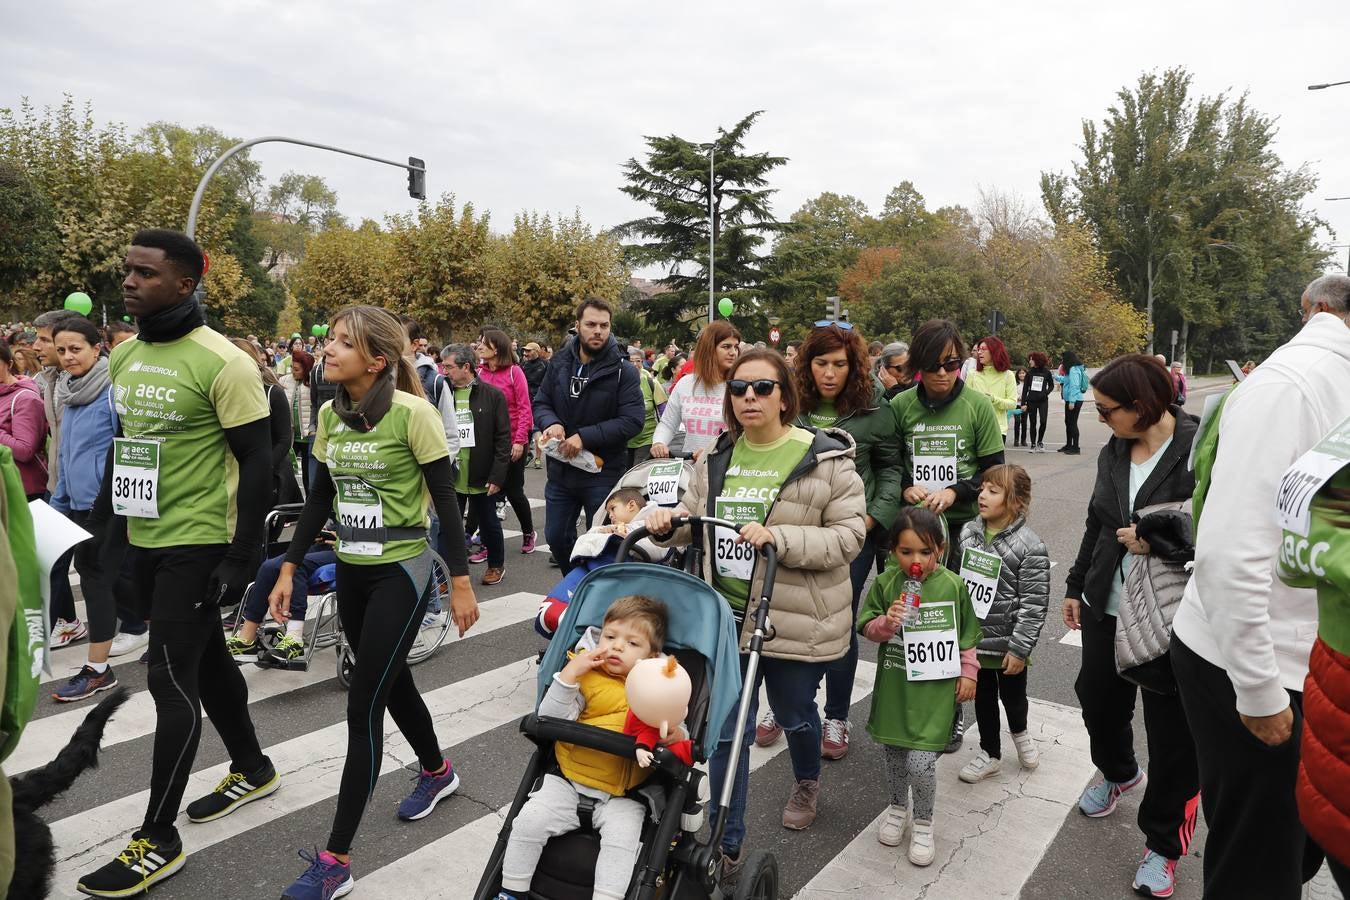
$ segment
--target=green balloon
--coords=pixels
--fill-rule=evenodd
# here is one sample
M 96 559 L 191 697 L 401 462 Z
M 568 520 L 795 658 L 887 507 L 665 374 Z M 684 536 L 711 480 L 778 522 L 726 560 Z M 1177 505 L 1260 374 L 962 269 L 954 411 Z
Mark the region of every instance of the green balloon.
M 123 315 L 122 320 L 126 322 L 131 322 L 133 318 L 129 315 Z
M 293 339 L 301 338 L 301 334 L 298 332 L 296 332 L 291 335 L 292 340 Z
M 88 315 L 92 309 L 92 301 L 88 294 L 80 291 L 70 293 L 65 299 L 64 304 L 64 309 L 75 311 L 83 315 Z
M 322 330 L 321 334 L 325 337 L 328 335 L 330 326 L 326 324 L 322 326 Z
M 732 300 L 726 296 L 720 299 L 718 305 L 718 309 L 721 315 L 728 318 L 733 312 L 734 306 Z

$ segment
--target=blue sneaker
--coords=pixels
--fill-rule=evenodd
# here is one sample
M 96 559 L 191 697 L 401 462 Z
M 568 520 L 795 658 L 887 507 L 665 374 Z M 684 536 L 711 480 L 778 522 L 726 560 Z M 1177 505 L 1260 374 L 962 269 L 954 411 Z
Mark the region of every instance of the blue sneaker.
M 84 665 L 67 683 L 52 694 L 54 699 L 61 702 L 73 702 L 85 699 L 99 692 L 115 688 L 118 684 L 118 680 L 111 666 L 107 666 L 101 674 L 88 665 Z
M 439 801 L 449 796 L 459 787 L 460 781 L 450 762 L 446 760 L 443 773 L 435 774 L 422 770 L 415 780 L 416 784 L 411 794 L 398 806 L 397 816 L 404 821 L 418 820 L 428 815 Z
M 305 872 L 291 884 L 282 895 L 282 900 L 332 900 L 350 893 L 355 885 L 349 865 L 342 863 L 326 850 L 312 856 L 301 849 L 299 856 L 310 864 Z
M 1134 777 L 1127 782 L 1117 783 L 1104 779 L 1093 784 L 1083 791 L 1079 801 L 1079 809 L 1086 816 L 1096 818 L 1108 816 L 1114 811 L 1121 796 L 1130 791 L 1147 783 L 1144 770 L 1139 769 Z
M 1172 897 L 1175 886 L 1175 870 L 1178 860 L 1171 860 L 1149 849 L 1145 854 L 1137 871 L 1132 887 L 1139 894 L 1144 897 L 1163 898 Z

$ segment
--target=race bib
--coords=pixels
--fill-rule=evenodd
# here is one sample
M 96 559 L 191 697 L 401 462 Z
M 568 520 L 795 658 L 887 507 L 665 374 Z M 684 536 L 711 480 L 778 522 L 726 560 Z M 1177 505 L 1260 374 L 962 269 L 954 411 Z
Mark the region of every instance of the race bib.
M 903 629 L 907 681 L 944 680 L 958 677 L 961 673 L 955 603 L 949 602 L 923 603 L 919 608 L 919 622 Z
M 912 474 L 913 485 L 925 488 L 931 492 L 952 486 L 958 481 L 956 447 L 956 437 L 951 435 L 944 436 L 915 436 L 913 445 Z
M 646 487 L 647 500 L 663 506 L 672 506 L 677 503 L 680 477 L 684 466 L 679 460 L 662 463 L 655 463 L 649 466 Z
M 475 425 L 472 410 L 468 409 L 457 409 L 456 414 L 460 449 L 470 449 L 476 447 Z
M 1297 536 L 1307 538 L 1310 527 L 1310 507 L 1313 500 L 1323 486 L 1350 461 L 1350 418 L 1342 423 L 1302 456 L 1285 472 L 1279 484 L 1276 496 L 1277 516 L 1282 529 Z
M 716 574 L 722 577 L 749 581 L 752 575 L 756 552 L 752 544 L 740 541 L 736 531 L 720 526 L 714 529 L 715 553 L 714 557 Z M 717 498 L 715 502 L 715 516 L 739 524 L 753 522 L 762 523 L 766 513 L 765 503 L 761 500 L 749 499 Z
M 1002 562 L 1000 556 L 972 548 L 968 548 L 963 551 L 960 574 L 968 589 L 975 615 L 980 621 L 985 618 L 995 599 Z
M 374 529 L 383 527 L 382 501 L 371 486 L 356 478 L 344 477 L 336 479 L 338 519 L 343 526 L 350 528 Z M 339 550 L 348 554 L 362 556 L 381 556 L 383 551 L 383 544 L 376 541 L 355 541 L 339 540 Z
M 1029 391 L 1033 393 L 1039 393 L 1043 391 L 1045 384 L 1043 376 L 1032 376 L 1030 379 Z
M 154 441 L 118 438 L 114 440 L 114 460 L 112 492 L 113 511 L 118 515 L 154 519 L 159 517 L 158 506 L 158 483 L 160 459 L 160 444 Z

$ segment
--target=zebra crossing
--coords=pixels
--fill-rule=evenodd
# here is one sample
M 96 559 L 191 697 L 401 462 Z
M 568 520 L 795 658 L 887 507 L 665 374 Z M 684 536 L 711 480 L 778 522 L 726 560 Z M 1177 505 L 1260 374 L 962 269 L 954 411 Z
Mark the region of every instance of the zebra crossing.
M 973 734 L 962 752 L 944 759 L 940 772 L 937 861 L 926 870 L 914 869 L 899 853 L 876 843 L 874 820 L 886 803 L 880 752 L 863 729 L 875 668 L 867 658 L 858 667 L 853 690 L 853 750 L 844 761 L 825 764 L 820 819 L 807 832 L 785 832 L 777 821 L 791 779 L 785 741 L 751 751 L 750 843 L 775 850 L 782 870 L 781 896 L 815 898 L 846 896 L 1013 896 L 1035 867 L 1092 772 L 1077 710 L 1033 700 L 1032 720 L 1044 762 L 1036 773 L 1010 772 L 974 787 L 957 781 L 956 771 L 976 749 Z M 417 759 L 387 717 L 383 766 L 353 852 L 358 897 L 470 898 L 533 746 L 517 733 L 517 721 L 534 707 L 536 652 L 542 645 L 531 624 L 542 595 L 519 590 L 480 600 L 481 620 L 463 639 L 454 635 L 433 658 L 412 670 L 464 785 L 424 821 L 397 822 L 393 811 L 414 778 Z M 281 790 L 222 819 L 198 825 L 179 820 L 189 858 L 182 872 L 152 890 L 157 898 L 274 898 L 303 867 L 295 851 L 324 845 L 334 808 L 346 748 L 345 693 L 337 683 L 330 653 L 323 652 L 304 673 L 244 667 L 255 726 L 281 778 Z M 59 852 L 53 897 L 76 897 L 77 876 L 102 864 L 123 848 L 144 814 L 155 717 L 142 666 L 117 660 L 117 672 L 133 696 L 109 724 L 100 763 L 45 812 Z M 45 699 L 7 768 L 12 774 L 44 764 L 64 744 L 91 704 L 64 706 Z M 186 800 L 210 791 L 228 770 L 228 757 L 213 730 L 205 727 Z M 80 662 L 82 643 L 53 653 L 53 681 Z

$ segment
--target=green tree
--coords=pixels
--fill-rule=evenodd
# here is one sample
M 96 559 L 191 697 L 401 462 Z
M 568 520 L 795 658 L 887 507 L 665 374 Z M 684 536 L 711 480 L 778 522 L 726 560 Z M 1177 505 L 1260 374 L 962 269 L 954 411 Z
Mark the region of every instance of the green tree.
M 0 301 L 12 296 L 42 271 L 52 265 L 57 245 L 57 235 L 51 206 L 31 177 L 14 162 L 0 158 Z
M 806 202 L 794 213 L 776 242 L 771 260 L 767 263 L 763 293 L 774 314 L 781 319 L 780 327 L 791 334 L 805 328 L 823 315 L 823 297 L 837 295 L 841 277 L 867 246 L 865 234 L 873 223 L 865 204 L 855 197 L 826 192 Z
M 303 259 L 289 272 L 288 283 L 298 302 L 298 316 L 304 327 L 297 329 L 306 334 L 310 325 L 325 323 L 334 312 L 348 305 L 365 304 L 391 307 L 396 297 L 391 280 L 394 247 L 392 237 L 371 220 L 366 220 L 357 228 L 338 227 L 319 232 L 308 239 Z
M 488 214 L 477 215 L 471 202 L 457 209 L 454 195 L 446 194 L 434 205 L 422 202 L 416 215 L 391 216 L 388 221 L 391 250 L 389 275 L 390 289 L 401 310 L 443 337 L 458 329 L 473 329 L 492 317 L 493 305 L 489 290 L 491 268 L 488 252 L 491 239 Z
M 265 249 L 260 265 L 269 274 L 284 260 L 297 261 L 302 257 L 307 238 L 325 228 L 336 227 L 345 223 L 337 211 L 337 195 L 319 176 L 288 172 L 266 190 L 265 202 L 252 208 L 253 229 Z
M 784 228 L 772 216 L 768 175 L 788 160 L 784 157 L 744 151 L 745 136 L 760 114 L 754 111 L 728 130 L 719 128 L 717 139 L 710 144 L 697 144 L 675 135 L 644 138 L 649 148 L 645 161 L 630 159 L 623 167 L 626 183 L 620 189 L 630 197 L 652 208 L 654 214 L 619 225 L 614 232 L 620 239 L 639 239 L 624 246 L 628 264 L 635 268 L 660 264 L 668 273 L 661 281 L 668 291 L 640 302 L 637 312 L 672 336 L 688 330 L 707 309 L 709 227 L 714 239 L 713 271 L 718 296 L 730 296 L 744 305 L 764 280 L 763 261 L 758 252 L 769 237 Z M 710 179 L 708 152 L 713 149 L 714 170 Z M 712 200 L 712 216 L 709 222 L 709 196 Z

